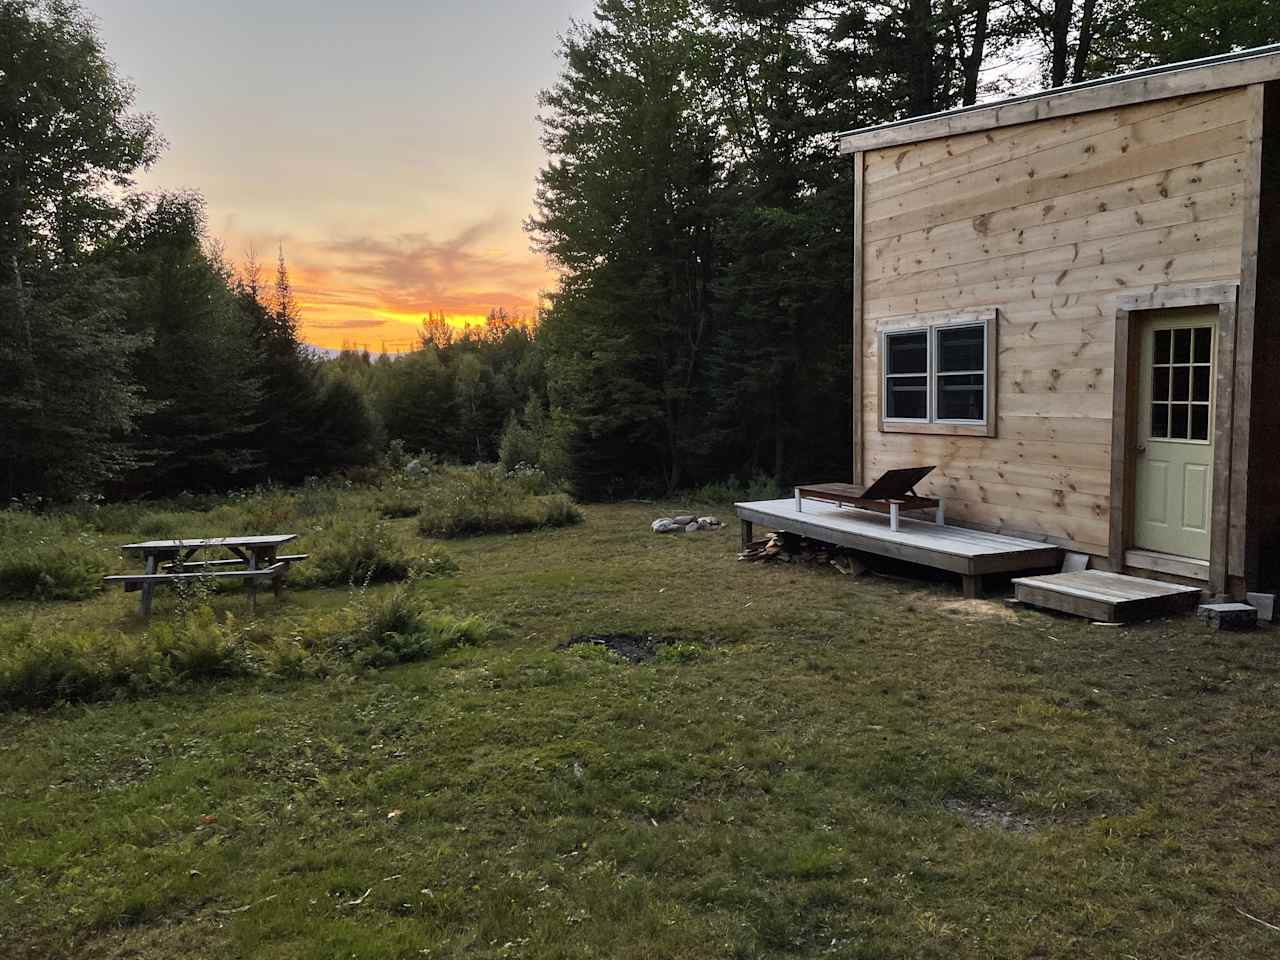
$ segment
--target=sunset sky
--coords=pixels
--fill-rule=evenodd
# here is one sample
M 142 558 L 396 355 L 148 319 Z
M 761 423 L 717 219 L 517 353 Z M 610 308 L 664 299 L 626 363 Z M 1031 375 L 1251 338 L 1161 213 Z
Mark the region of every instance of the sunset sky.
M 138 87 L 138 108 L 154 113 L 170 148 L 139 184 L 146 189 L 199 189 L 208 202 L 210 230 L 237 263 L 251 250 L 269 267 L 282 243 L 304 314 L 303 337 L 313 344 L 333 348 L 346 342 L 400 349 L 411 342 L 423 314 L 444 311 L 453 321 L 476 320 L 495 306 L 529 314 L 554 280 L 542 257 L 532 251 L 520 224 L 531 211 L 535 176 L 544 159 L 538 140 L 536 95 L 558 74 L 557 37 L 573 19 L 590 16 L 592 0 L 218 0 L 85 0 L 84 7 L 97 17 L 108 54 Z

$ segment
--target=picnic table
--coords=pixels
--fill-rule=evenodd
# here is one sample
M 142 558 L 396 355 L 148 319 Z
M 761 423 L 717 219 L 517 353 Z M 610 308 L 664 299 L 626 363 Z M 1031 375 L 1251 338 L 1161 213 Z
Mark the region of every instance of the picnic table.
M 280 555 L 278 549 L 297 538 L 297 534 L 275 534 L 270 535 L 158 540 L 127 544 L 120 548 L 123 553 L 141 556 L 144 562 L 144 573 L 104 577 L 105 582 L 122 582 L 126 592 L 140 591 L 140 615 L 149 617 L 153 589 L 157 584 L 186 582 L 197 579 L 235 578 L 247 581 L 251 607 L 256 607 L 256 590 L 259 579 L 270 579 L 277 597 L 281 592 L 290 564 L 307 559 L 307 554 Z M 224 551 L 233 555 L 228 559 L 210 559 L 200 556 L 210 551 Z

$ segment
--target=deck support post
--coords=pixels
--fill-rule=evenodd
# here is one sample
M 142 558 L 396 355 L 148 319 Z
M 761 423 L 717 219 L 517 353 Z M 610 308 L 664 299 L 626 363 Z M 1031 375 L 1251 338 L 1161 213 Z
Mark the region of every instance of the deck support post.
M 966 599 L 977 599 L 983 597 L 983 591 L 982 576 L 975 574 L 962 574 L 962 580 L 963 594 Z
M 889 505 L 890 509 L 890 530 L 896 533 L 899 529 L 899 503 L 891 501 Z
M 745 551 L 753 541 L 753 522 L 749 520 L 743 519 L 740 521 L 741 535 L 741 548 Z

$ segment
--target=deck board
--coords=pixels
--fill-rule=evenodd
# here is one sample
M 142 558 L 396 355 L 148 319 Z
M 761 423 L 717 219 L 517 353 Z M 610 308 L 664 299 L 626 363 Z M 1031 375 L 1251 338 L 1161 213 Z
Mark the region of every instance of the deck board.
M 1013 580 L 1017 598 L 1028 604 L 1108 622 L 1125 622 L 1189 612 L 1200 602 L 1200 588 L 1095 570 L 1021 578 Z
M 875 554 L 900 559 L 967 575 L 1030 570 L 1056 566 L 1060 561 L 1061 549 L 1051 544 L 948 525 L 940 525 L 903 516 L 897 532 L 890 530 L 890 519 L 883 514 L 808 500 L 804 501 L 803 512 L 796 512 L 794 498 L 737 503 L 735 509 L 739 517 L 746 521 Z

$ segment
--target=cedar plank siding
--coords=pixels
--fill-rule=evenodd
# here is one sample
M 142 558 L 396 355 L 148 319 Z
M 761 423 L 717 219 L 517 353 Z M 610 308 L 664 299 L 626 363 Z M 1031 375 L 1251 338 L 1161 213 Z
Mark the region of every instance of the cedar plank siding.
M 867 151 L 862 154 L 861 288 L 862 334 L 861 482 L 868 483 L 889 468 L 936 463 L 939 469 L 920 488 L 921 494 L 946 497 L 948 518 L 982 528 L 1035 536 L 1104 558 L 1108 555 L 1115 309 L 1107 298 L 1166 285 L 1240 280 L 1251 100 L 1247 88 L 1235 88 Z M 884 321 L 906 320 L 916 314 L 993 308 L 999 309 L 996 437 L 880 432 L 879 332 Z

